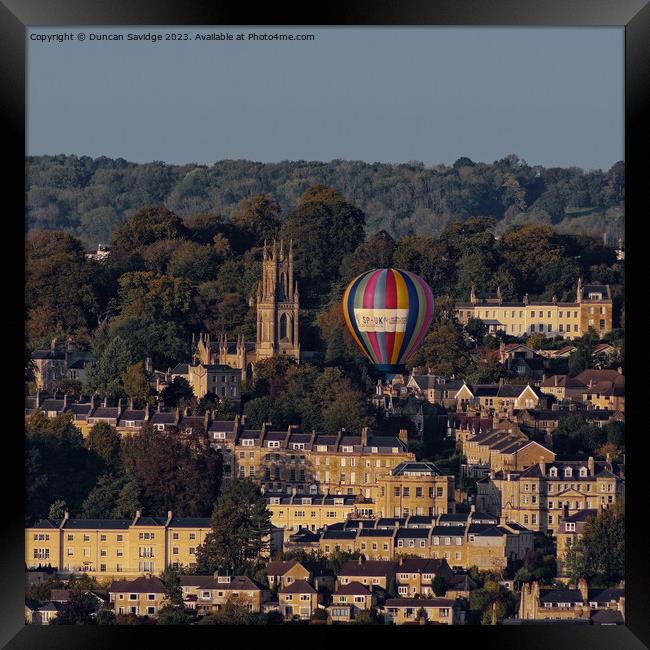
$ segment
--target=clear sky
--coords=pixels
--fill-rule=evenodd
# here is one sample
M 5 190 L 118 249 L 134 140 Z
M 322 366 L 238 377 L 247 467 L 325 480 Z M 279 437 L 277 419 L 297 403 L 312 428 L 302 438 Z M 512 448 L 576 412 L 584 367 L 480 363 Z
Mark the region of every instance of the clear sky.
M 121 157 L 130 161 L 210 164 L 222 159 L 245 159 L 259 161 L 348 159 L 375 162 L 423 161 L 426 165 L 451 164 L 462 155 L 489 163 L 512 152 L 532 164 L 606 169 L 624 157 L 624 28 L 313 28 L 70 28 L 31 28 L 28 33 L 28 153 Z M 250 41 L 247 34 L 316 34 L 314 42 Z M 126 34 L 161 34 L 188 33 L 189 41 L 127 42 Z M 245 33 L 245 41 L 196 41 L 195 34 Z M 46 43 L 32 38 L 63 33 L 75 34 L 74 41 Z M 125 41 L 90 41 L 90 34 L 124 34 Z M 82 31 L 86 37 L 83 43 L 75 37 Z

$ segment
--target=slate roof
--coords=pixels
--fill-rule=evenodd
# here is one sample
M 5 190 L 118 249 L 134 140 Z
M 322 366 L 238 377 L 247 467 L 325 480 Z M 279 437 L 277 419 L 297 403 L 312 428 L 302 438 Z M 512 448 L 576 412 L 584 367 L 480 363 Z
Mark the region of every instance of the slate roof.
M 399 528 L 396 535 L 396 539 L 427 539 L 429 535 L 429 528 Z
M 379 560 L 367 560 L 360 563 L 356 560 L 350 560 L 344 564 L 338 572 L 338 576 L 368 576 L 375 577 L 386 576 L 395 571 L 398 566 L 398 562 Z
M 180 575 L 179 578 L 181 587 L 202 587 L 205 585 L 211 583 L 215 576 L 210 575 L 206 576 L 200 575 Z
M 279 593 L 298 594 L 317 594 L 316 590 L 310 584 L 304 580 L 297 580 L 288 585 L 279 589 Z
M 399 464 L 391 471 L 391 475 L 396 476 L 404 475 L 407 472 L 426 472 L 433 476 L 441 476 L 442 474 L 435 464 L 431 462 L 422 461 L 418 462 L 405 461 Z
M 397 573 L 436 573 L 443 564 L 443 559 L 419 558 L 407 558 L 409 559 L 404 559 L 398 568 Z
M 353 595 L 362 596 L 371 596 L 371 592 L 363 585 L 357 581 L 353 581 L 349 583 L 344 585 L 340 585 L 333 595 L 336 596 L 346 595 L 355 596 Z
M 112 582 L 108 588 L 108 591 L 114 593 L 165 593 L 165 588 L 163 583 L 158 577 L 148 577 L 142 576 L 131 580 L 116 580 Z
M 219 582 L 218 577 L 214 577 L 211 582 L 203 585 L 204 589 L 228 590 L 251 591 L 261 591 L 262 587 L 255 582 L 250 578 L 246 576 L 232 576 L 229 582 Z
M 92 530 L 115 529 L 123 530 L 128 529 L 133 520 L 127 519 L 68 519 L 64 526 L 64 530 L 72 530 L 76 529 L 85 530 Z
M 420 608 L 443 607 L 448 608 L 453 607 L 456 601 L 452 599 L 440 598 L 396 598 L 386 600 L 385 607 L 388 608 L 415 607 Z
M 177 517 L 173 516 L 170 523 L 170 527 L 175 528 L 210 528 L 210 518 L 197 518 Z
M 564 590 L 558 589 L 540 590 L 540 603 L 578 603 L 582 604 L 583 602 L 582 596 L 579 590 L 575 589 L 568 589 Z

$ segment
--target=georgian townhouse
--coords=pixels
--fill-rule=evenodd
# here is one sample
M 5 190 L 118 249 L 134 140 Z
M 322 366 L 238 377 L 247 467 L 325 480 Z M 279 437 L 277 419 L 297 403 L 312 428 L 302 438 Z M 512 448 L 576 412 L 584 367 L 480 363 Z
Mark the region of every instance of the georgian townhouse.
M 571 545 L 577 542 L 582 536 L 585 526 L 590 519 L 597 516 L 599 509 L 588 509 L 580 510 L 571 515 L 568 514 L 568 508 L 565 508 L 562 515 L 558 515 L 559 524 L 555 532 L 557 550 L 556 550 L 558 570 L 558 575 L 563 576 L 565 569 L 564 562 L 567 552 Z
M 585 579 L 580 579 L 576 588 L 569 589 L 542 588 L 537 581 L 522 585 L 519 613 L 519 618 L 523 620 L 578 620 L 589 621 L 594 624 L 625 624 L 625 600 L 623 587 L 617 588 L 589 588 Z
M 501 471 L 477 482 L 477 503 L 480 508 L 535 531 L 552 533 L 558 528 L 560 515 L 570 515 L 581 510 L 605 507 L 624 501 L 624 467 L 609 458 L 605 461 L 596 461 L 591 457 L 586 461 L 556 461 L 549 463 L 542 461 L 520 472 Z
M 358 532 L 355 542 L 355 550 L 359 551 L 367 560 L 391 560 L 394 554 L 394 541 L 397 529 L 362 528 Z

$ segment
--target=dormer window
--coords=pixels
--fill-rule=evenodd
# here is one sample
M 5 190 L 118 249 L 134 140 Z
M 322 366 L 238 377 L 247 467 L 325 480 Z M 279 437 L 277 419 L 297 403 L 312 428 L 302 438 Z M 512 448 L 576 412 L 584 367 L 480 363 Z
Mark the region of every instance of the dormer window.
M 378 453 L 378 448 L 376 447 L 372 447 L 371 449 L 371 453 Z
M 279 448 L 280 446 L 280 441 L 267 441 L 267 446 L 270 448 Z
M 125 420 L 124 422 L 124 426 L 132 428 L 135 427 L 135 421 L 131 420 Z
M 317 445 L 317 451 L 320 452 L 327 452 L 327 445 Z
M 225 432 L 214 432 L 213 434 L 213 438 L 216 439 L 225 439 L 226 437 L 226 436 Z
M 311 505 L 312 501 L 312 499 L 308 497 L 304 498 L 303 497 L 301 503 L 304 505 Z
M 550 469 L 549 474 L 552 477 L 557 477 L 557 468 L 554 467 Z
M 305 444 L 303 443 L 293 443 L 293 449 L 303 449 L 305 448 Z
M 572 468 L 568 467 L 564 469 L 564 476 L 567 477 L 571 477 L 572 475 Z
M 587 468 L 583 467 L 580 470 L 580 476 L 582 477 L 586 477 L 587 475 Z
M 565 525 L 565 530 L 568 532 L 575 532 L 575 522 L 566 522 Z
M 251 438 L 247 439 L 242 439 L 242 446 L 254 446 L 255 442 L 254 439 L 249 439 Z
M 154 424 L 154 429 L 158 431 L 164 431 L 165 425 L 163 424 Z
M 279 505 L 280 503 L 280 498 L 278 497 L 271 497 L 270 500 L 270 504 L 273 505 Z
M 348 453 L 352 453 L 353 449 L 353 447 L 348 445 L 344 446 L 342 446 L 342 452 Z

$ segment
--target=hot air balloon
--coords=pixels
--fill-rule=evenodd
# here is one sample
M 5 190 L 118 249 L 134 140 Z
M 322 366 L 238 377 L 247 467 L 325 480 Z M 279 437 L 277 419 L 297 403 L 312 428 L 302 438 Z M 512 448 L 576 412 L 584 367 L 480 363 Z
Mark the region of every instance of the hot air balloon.
M 356 277 L 346 288 L 342 303 L 344 321 L 352 336 L 368 358 L 380 371 L 385 372 L 400 364 L 404 363 L 419 345 L 429 329 L 433 315 L 434 302 L 431 288 L 418 275 L 404 270 L 388 268 L 368 271 Z

